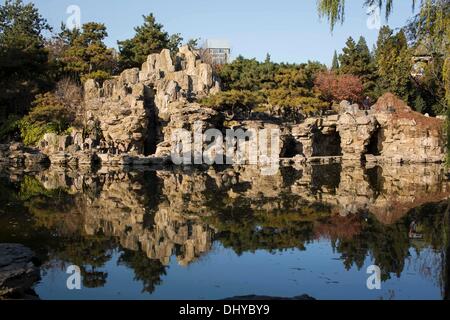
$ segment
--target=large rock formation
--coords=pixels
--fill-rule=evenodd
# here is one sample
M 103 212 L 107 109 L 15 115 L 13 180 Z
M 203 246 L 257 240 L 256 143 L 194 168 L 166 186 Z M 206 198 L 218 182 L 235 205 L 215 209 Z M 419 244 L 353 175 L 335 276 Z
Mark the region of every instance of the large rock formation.
M 311 158 L 319 156 L 342 156 L 342 160 L 366 160 L 370 162 L 420 163 L 431 162 L 442 162 L 445 157 L 444 121 L 441 119 L 428 117 L 413 111 L 402 101 L 393 95 L 389 93 L 381 97 L 375 105 L 369 110 L 360 110 L 357 105 L 351 105 L 346 102 L 341 102 L 340 114 L 316 118 L 310 118 L 301 124 L 293 126 L 292 134 L 306 158 Z
M 373 134 L 373 138 L 374 150 L 368 150 L 368 152 L 373 151 L 381 156 L 384 161 L 399 162 L 439 162 L 443 160 L 445 156 L 445 151 L 446 141 L 444 133 L 444 120 L 425 116 L 417 112 L 412 111 L 403 101 L 390 94 L 386 94 L 379 99 L 377 103 L 372 108 L 372 112 L 376 119 L 378 124 L 377 129 Z
M 92 80 L 87 81 L 85 85 L 85 100 L 87 111 L 88 123 L 93 129 L 97 126 L 100 130 L 101 146 L 106 146 L 109 151 L 115 153 L 154 153 L 157 144 L 164 141 L 164 132 L 163 128 L 170 124 L 172 115 L 184 108 L 192 108 L 191 102 L 221 89 L 213 74 L 211 65 L 202 62 L 197 54 L 184 45 L 173 59 L 169 50 L 165 49 L 158 54 L 150 54 L 140 70 L 136 68 L 123 71 L 119 77 L 104 82 L 102 86 Z M 201 109 L 197 106 L 197 111 Z
M 171 151 L 180 144 L 174 140 L 174 131 L 178 129 L 188 130 L 192 137 L 195 122 L 201 122 L 203 131 L 212 128 L 220 130 L 225 138 L 224 118 L 221 113 L 200 105 L 198 99 L 219 91 L 221 86 L 213 73 L 211 65 L 202 62 L 197 54 L 184 45 L 174 57 L 166 49 L 157 54 L 151 54 L 141 68 L 128 69 L 113 79 L 104 81 L 102 85 L 92 80 L 85 82 L 86 129 L 82 130 L 73 130 L 70 135 L 58 136 L 48 133 L 40 143 L 39 148 L 48 156 L 53 164 L 64 165 L 90 165 L 98 161 L 107 166 L 140 165 L 170 162 Z M 240 121 L 235 127 L 245 130 L 278 129 L 281 135 L 279 156 L 283 161 L 299 163 L 317 161 L 324 162 L 345 160 L 375 162 L 415 163 L 442 162 L 445 157 L 445 140 L 442 119 L 428 117 L 413 111 L 403 101 L 388 93 L 381 97 L 370 110 L 360 110 L 359 106 L 343 101 L 337 114 L 308 118 L 299 124 L 273 123 L 269 121 L 253 120 Z M 24 158 L 39 161 L 38 156 L 31 154 Z M 23 156 L 11 160 L 23 163 Z M 198 150 L 191 150 L 192 159 Z
M 176 141 L 173 141 L 173 137 L 174 130 L 183 129 L 191 133 L 194 132 L 194 124 L 197 122 L 201 123 L 201 128 L 202 132 L 208 129 L 220 129 L 222 126 L 222 115 L 216 111 L 209 108 L 204 108 L 195 102 L 186 106 L 182 106 L 173 110 L 166 125 L 162 130 L 162 136 L 163 134 L 162 142 L 159 143 L 155 154 L 159 157 L 170 157 L 171 152 Z

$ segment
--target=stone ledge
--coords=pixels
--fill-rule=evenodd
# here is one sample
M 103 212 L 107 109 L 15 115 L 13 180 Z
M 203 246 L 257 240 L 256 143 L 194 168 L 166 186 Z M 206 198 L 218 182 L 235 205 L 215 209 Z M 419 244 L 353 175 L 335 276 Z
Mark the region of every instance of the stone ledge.
M 39 269 L 36 265 L 36 261 L 35 254 L 28 248 L 20 244 L 6 244 L 0 244 L 0 299 L 9 299 L 38 298 L 31 289 L 32 285 L 40 279 Z

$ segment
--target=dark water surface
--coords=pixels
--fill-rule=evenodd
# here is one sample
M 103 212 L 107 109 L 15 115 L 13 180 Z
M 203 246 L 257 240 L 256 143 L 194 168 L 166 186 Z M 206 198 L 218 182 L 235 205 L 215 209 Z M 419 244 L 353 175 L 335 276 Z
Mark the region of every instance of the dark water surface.
M 306 294 L 317 299 L 440 299 L 448 297 L 449 237 L 449 203 L 450 187 L 440 166 L 390 166 L 363 168 L 358 166 L 326 165 L 327 166 L 284 167 L 274 176 L 263 176 L 254 166 L 195 169 L 100 170 L 96 172 L 55 168 L 32 172 L 11 169 L 3 170 L 0 179 L 0 242 L 21 243 L 35 250 L 42 262 L 41 280 L 33 287 L 41 299 L 217 299 L 250 294 L 291 297 Z M 65 272 L 69 265 L 79 265 L 82 276 L 82 290 L 69 290 L 65 284 L 69 275 Z M 369 265 L 377 265 L 381 270 L 381 289 L 369 290 L 366 285 Z

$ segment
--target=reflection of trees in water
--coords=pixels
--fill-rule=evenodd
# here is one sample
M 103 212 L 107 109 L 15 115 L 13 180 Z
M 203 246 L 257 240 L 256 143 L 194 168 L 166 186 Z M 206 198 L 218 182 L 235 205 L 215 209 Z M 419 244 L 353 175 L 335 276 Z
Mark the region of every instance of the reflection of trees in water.
M 45 262 L 42 268 L 51 268 L 53 260 L 59 260 L 63 270 L 67 264 L 79 265 L 81 271 L 83 286 L 87 288 L 103 287 L 107 282 L 108 273 L 101 270 L 111 258 L 113 250 L 119 246 L 117 240 L 111 237 L 100 234 L 94 235 L 87 235 L 84 231 L 84 215 L 86 208 L 86 199 L 99 193 L 95 184 L 83 187 L 83 198 L 78 194 L 72 194 L 65 188 L 47 189 L 34 177 L 26 175 L 17 188 L 3 181 L 0 185 L 0 190 L 8 190 L 0 194 L 5 204 L 10 202 L 23 205 L 21 215 L 27 210 L 32 219 L 27 225 L 32 225 L 32 229 L 26 233 L 40 234 L 39 229 L 44 231 L 45 237 L 39 235 L 39 241 L 29 241 L 30 247 L 37 249 L 41 252 L 45 252 L 41 259 Z M 144 285 L 144 291 L 152 292 L 157 284 L 161 282 L 160 276 L 165 274 L 165 269 L 159 261 L 148 259 L 142 251 L 137 252 L 126 250 L 119 257 L 119 264 L 123 264 L 133 269 L 137 280 L 142 281 Z M 159 192 L 148 192 L 144 199 L 145 203 L 150 205 L 156 202 Z M 147 175 L 146 184 L 149 188 L 142 191 L 154 191 L 155 185 L 151 175 Z M 87 196 L 84 192 L 86 188 Z
M 404 217 L 395 223 L 390 225 L 385 225 L 381 223 L 373 216 L 369 215 L 366 222 L 363 223 L 361 232 L 350 239 L 336 238 L 332 240 L 336 251 L 340 253 L 345 266 L 348 270 L 354 265 L 359 269 L 363 267 L 365 259 L 369 255 L 373 257 L 373 263 L 379 266 L 383 272 L 382 279 L 386 280 L 390 278 L 390 274 L 395 274 L 398 278 L 405 268 L 405 264 L 408 260 L 410 256 L 410 248 L 415 249 L 418 254 L 428 251 L 423 248 L 429 248 L 435 252 L 439 251 L 441 252 L 445 249 L 442 237 L 442 227 L 443 211 L 446 205 L 445 203 L 439 203 L 437 204 L 427 204 L 412 210 Z M 415 261 L 418 270 L 424 273 L 437 268 L 439 263 L 439 259 L 428 260 L 420 259 Z M 416 225 L 416 231 L 421 235 L 421 239 L 410 238 L 410 229 L 413 221 Z M 424 266 L 425 261 L 428 265 Z
M 420 251 L 418 250 L 415 252 L 417 256 L 413 261 L 409 260 L 410 264 L 411 265 L 407 266 L 408 270 L 411 268 L 425 279 L 432 282 L 434 285 L 439 286 L 441 285 L 441 278 L 443 258 L 442 254 L 440 252 L 430 248 L 425 248 Z
M 443 230 L 444 230 L 443 234 L 444 250 L 442 253 L 442 277 L 441 275 L 442 281 L 442 295 L 445 300 L 450 300 L 450 198 L 447 202 L 447 205 L 444 216 Z
M 340 253 L 344 266 L 348 269 L 354 266 L 361 269 L 368 256 L 372 257 L 375 264 L 379 265 L 383 271 L 383 280 L 389 279 L 393 275 L 400 276 L 407 266 L 408 260 L 425 277 L 442 284 L 444 297 L 448 292 L 448 230 L 447 203 L 426 204 L 411 210 L 404 216 L 392 224 L 383 224 L 373 215 L 363 212 L 348 215 L 344 217 L 337 215 L 330 205 L 308 202 L 299 194 L 283 191 L 276 197 L 269 197 L 262 193 L 250 197 L 245 193 L 253 187 L 248 181 L 219 188 L 211 186 L 201 192 L 203 197 L 194 197 L 193 191 L 185 194 L 185 204 L 195 199 L 211 216 L 201 218 L 215 230 L 214 238 L 237 253 L 262 249 L 272 251 L 291 248 L 306 249 L 306 244 L 317 239 L 329 239 L 335 251 Z M 107 280 L 107 273 L 100 270 L 111 257 L 112 250 L 119 247 L 118 241 L 115 237 L 98 234 L 88 235 L 83 228 L 87 201 L 99 195 L 99 186 L 88 186 L 88 194 L 75 195 L 63 189 L 46 190 L 35 178 L 25 177 L 20 186 L 3 188 L 0 182 L 0 198 L 6 202 L 15 201 L 25 207 L 32 216 L 35 230 L 29 231 L 40 235 L 39 242 L 34 245 L 46 247 L 50 259 L 58 259 L 79 265 L 82 269 L 84 286 L 89 287 L 103 286 Z M 136 280 L 142 281 L 145 292 L 153 292 L 167 271 L 159 260 L 148 259 L 143 251 L 123 250 L 118 263 L 134 270 Z M 133 189 L 147 214 L 143 218 L 143 226 L 148 229 L 157 227 L 153 212 L 164 192 L 154 173 L 146 173 L 145 179 L 134 180 L 138 188 Z M 296 182 L 296 176 L 290 180 L 285 178 L 284 187 Z M 410 256 L 411 249 L 416 250 L 419 258 L 412 260 Z M 42 235 L 42 230 L 47 230 L 45 239 Z M 171 201 L 168 210 L 174 209 Z M 441 260 L 435 252 L 442 253 Z M 414 221 L 414 233 L 410 229 Z M 168 190 L 175 194 L 177 190 Z
M 82 211 L 83 203 L 80 203 L 76 197 L 62 188 L 53 189 L 49 190 L 44 188 L 40 182 L 35 178 L 30 176 L 25 176 L 20 188 L 18 195 L 23 202 L 25 206 L 32 215 L 35 227 L 50 230 L 53 235 L 56 235 L 59 241 L 48 246 L 47 250 L 49 259 L 57 259 L 80 266 L 84 286 L 90 288 L 101 287 L 105 285 L 107 277 L 107 272 L 98 271 L 111 257 L 111 248 L 113 244 L 113 240 L 100 236 L 86 236 L 82 235 L 83 222 Z
M 354 265 L 360 270 L 369 256 L 373 258 L 374 263 L 383 270 L 382 280 L 391 279 L 391 274 L 398 276 L 405 270 L 405 264 L 409 261 L 416 264 L 416 268 L 423 276 L 432 278 L 434 282 L 439 282 L 439 274 L 442 269 L 441 260 L 436 253 L 445 251 L 442 226 L 447 203 L 425 204 L 410 211 L 403 218 L 392 224 L 383 224 L 373 215 L 361 212 L 356 215 L 341 216 L 333 214 L 331 208 L 321 205 L 304 203 L 292 196 L 283 200 L 283 194 L 277 200 L 282 210 L 263 211 L 258 209 L 258 201 L 274 202 L 274 199 L 257 199 L 237 198 L 231 199 L 225 195 L 214 198 L 210 205 L 214 210 L 215 214 L 205 220 L 217 230 L 215 237 L 226 247 L 230 247 L 238 254 L 259 249 L 270 250 L 278 250 L 292 248 L 305 249 L 305 244 L 320 238 L 329 239 L 335 251 L 339 253 L 347 271 Z M 410 248 L 417 251 L 418 259 L 410 260 Z M 429 253 L 430 259 L 424 259 L 419 255 Z M 414 221 L 415 233 L 411 233 L 411 226 Z
M 352 215 L 342 216 L 335 214 L 331 214 L 324 218 L 319 219 L 316 221 L 314 229 L 315 237 L 320 239 L 320 238 L 332 240 L 333 239 L 346 239 L 351 240 L 355 236 L 361 233 L 362 223 L 363 219 L 361 219 L 361 216 L 356 215 Z
M 333 239 L 334 249 L 341 254 L 341 258 L 348 271 L 354 264 L 360 270 L 363 266 L 366 258 L 369 254 L 373 256 L 374 264 L 379 266 L 383 272 L 382 279 L 386 280 L 390 278 L 389 273 L 395 273 L 398 277 L 403 270 L 406 259 L 409 255 L 409 249 L 408 228 L 402 224 L 398 223 L 391 225 L 384 225 L 377 221 L 373 216 L 369 216 L 367 222 L 363 223 L 361 232 L 350 239 Z
M 166 275 L 166 267 L 158 260 L 154 259 L 150 259 L 141 251 L 133 251 L 125 249 L 119 258 L 118 263 L 120 265 L 124 265 L 130 268 L 134 271 L 135 276 L 135 280 L 143 282 L 143 288 L 142 292 L 152 293 L 157 285 L 161 284 L 162 281 L 161 276 Z
M 108 274 L 107 272 L 99 271 L 111 258 L 112 254 L 112 249 L 115 245 L 114 240 L 101 236 L 86 236 L 80 235 L 65 240 L 58 249 L 50 248 L 51 256 L 52 259 L 58 259 L 76 265 L 80 267 L 84 286 L 90 288 L 101 287 L 105 285 Z
M 215 197 L 210 206 L 215 214 L 205 219 L 206 222 L 214 226 L 217 231 L 215 237 L 226 247 L 231 247 L 236 253 L 240 254 L 246 251 L 254 251 L 260 249 L 271 250 L 279 250 L 291 248 L 305 249 L 305 244 L 314 239 L 314 227 L 316 219 L 327 216 L 330 212 L 330 208 L 317 204 L 300 204 L 300 199 L 295 197 L 288 197 L 282 194 L 278 200 L 280 210 L 274 209 L 269 212 L 264 210 L 252 209 L 251 207 L 261 208 L 265 202 L 270 202 L 276 199 L 251 199 L 239 197 L 235 199 Z

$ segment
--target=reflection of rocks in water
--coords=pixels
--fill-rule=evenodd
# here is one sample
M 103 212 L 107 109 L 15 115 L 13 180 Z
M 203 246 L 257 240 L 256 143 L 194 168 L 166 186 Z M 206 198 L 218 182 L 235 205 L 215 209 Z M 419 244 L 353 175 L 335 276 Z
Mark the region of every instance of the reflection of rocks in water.
M 204 189 L 206 183 L 198 176 L 192 176 L 193 181 L 189 181 L 188 176 L 184 177 L 173 173 L 164 175 L 164 172 L 109 172 L 83 175 L 73 171 L 55 170 L 38 173 L 37 177 L 47 189 L 53 189 L 62 188 L 76 195 L 75 200 L 83 215 L 84 231 L 87 235 L 93 236 L 99 233 L 108 236 L 117 237 L 122 247 L 132 250 L 143 250 L 150 259 L 156 259 L 167 265 L 172 254 L 176 254 L 180 264 L 185 265 L 193 261 L 204 252 L 208 251 L 211 245 L 211 232 L 210 228 L 201 223 L 199 216 L 190 214 L 189 212 L 197 213 L 200 208 L 200 204 L 205 202 Z M 179 194 L 186 194 L 189 198 L 184 200 Z M 195 185 L 201 190 L 192 189 Z
M 51 231 L 55 242 L 61 238 L 60 245 L 48 245 L 50 257 L 80 265 L 88 286 L 102 286 L 107 280 L 107 274 L 100 269 L 111 257 L 111 250 L 120 245 L 119 263 L 134 269 L 136 279 L 142 281 L 146 292 L 152 292 L 161 281 L 172 256 L 176 256 L 179 264 L 186 265 L 198 259 L 211 249 L 214 240 L 240 254 L 247 251 L 265 250 L 272 251 L 294 248 L 305 250 L 308 243 L 320 239 L 328 239 L 347 268 L 363 266 L 369 254 L 382 269 L 384 280 L 393 272 L 399 274 L 403 269 L 411 247 L 442 249 L 442 217 L 447 205 L 444 200 L 450 193 L 449 187 L 440 166 L 389 166 L 366 168 L 345 163 L 332 165 L 308 165 L 301 168 L 283 167 L 273 176 L 262 176 L 258 168 L 250 166 L 225 166 L 202 169 L 187 167 L 174 170 L 110 171 L 84 172 L 50 168 L 46 171 L 35 173 L 35 177 L 12 174 L 19 187 L 18 195 L 33 218 L 36 227 Z
M 252 211 L 271 213 L 277 212 L 296 211 L 307 203 L 326 204 L 342 216 L 364 212 L 374 214 L 382 223 L 393 223 L 413 208 L 428 202 L 436 202 L 445 199 L 450 192 L 440 165 L 416 166 L 389 166 L 369 168 L 357 166 L 344 165 L 306 166 L 297 171 L 291 167 L 282 168 L 273 176 L 261 176 L 257 168 L 249 166 L 217 168 L 211 168 L 206 171 L 192 169 L 172 171 L 140 172 L 111 172 L 83 175 L 67 172 L 49 171 L 37 175 L 47 189 L 65 185 L 72 193 L 81 192 L 87 195 L 85 213 L 85 228 L 88 235 L 100 231 L 117 236 L 124 247 L 136 250 L 141 246 L 147 252 L 149 257 L 167 262 L 171 252 L 180 252 L 180 260 L 184 262 L 183 252 L 192 258 L 208 249 L 212 231 L 201 222 L 201 217 L 206 217 L 238 207 L 246 207 Z
M 450 194 L 450 186 L 447 181 L 444 181 L 444 175 L 440 165 L 431 165 L 429 166 L 387 166 L 382 168 L 382 189 L 379 195 L 369 207 L 369 211 L 375 215 L 381 222 L 388 224 L 395 222 L 406 214 L 412 209 L 430 202 L 439 202 L 447 198 Z
M 150 215 L 154 224 L 165 225 L 171 219 L 180 223 L 180 219 L 195 220 L 199 217 L 212 215 L 211 209 L 220 210 L 214 203 L 233 206 L 246 203 L 252 211 L 295 210 L 299 200 L 313 203 L 317 202 L 329 205 L 342 216 L 364 212 L 374 213 L 379 220 L 385 223 L 392 223 L 405 214 L 411 209 L 427 202 L 434 202 L 444 200 L 450 192 L 448 184 L 439 165 L 415 166 L 388 166 L 367 168 L 344 164 L 319 166 L 315 165 L 302 167 L 297 170 L 291 167 L 283 167 L 274 175 L 266 176 L 260 175 L 257 168 L 249 166 L 211 168 L 206 171 L 191 169 L 172 171 L 140 172 L 99 172 L 95 174 L 81 174 L 77 172 L 53 169 L 36 175 L 46 189 L 66 188 L 72 193 L 82 193 L 88 196 L 86 226 L 88 233 L 93 233 L 102 228 L 122 234 L 124 244 L 128 247 L 136 249 L 138 234 L 127 229 L 135 230 L 136 225 L 143 225 L 145 216 Z M 102 226 L 95 222 L 103 219 L 102 213 L 107 213 L 109 222 Z M 177 239 L 176 244 L 181 245 Z
M 152 181 L 163 188 L 162 199 L 158 199 L 158 203 L 154 203 L 155 207 L 146 206 L 145 200 L 148 190 L 143 190 L 143 185 L 136 181 L 131 186 L 129 181 L 114 182 L 104 185 L 99 197 L 94 201 L 93 206 L 96 210 L 92 211 L 86 224 L 91 228 L 91 232 L 101 230 L 107 234 L 118 236 L 123 247 L 133 250 L 142 249 L 150 259 L 158 259 L 165 265 L 169 264 L 170 256 L 175 253 L 180 264 L 185 265 L 194 260 L 202 253 L 209 250 L 211 243 L 211 236 L 208 227 L 202 224 L 197 216 L 190 216 L 184 213 L 185 207 L 177 202 L 177 198 L 170 198 L 171 189 L 165 189 L 171 179 L 160 180 L 159 176 L 153 175 Z M 151 224 L 144 224 L 147 215 L 151 218 Z M 183 194 L 182 190 L 178 190 L 177 195 Z M 187 194 L 193 194 L 191 189 Z
M 305 178 L 296 182 L 292 187 L 292 193 L 301 195 L 310 201 L 319 201 L 331 205 L 343 216 L 362 212 L 373 213 L 381 222 L 389 224 L 394 222 L 406 214 L 412 209 L 428 202 L 438 202 L 447 198 L 450 194 L 450 186 L 444 179 L 442 167 L 438 165 L 416 166 L 388 166 L 369 168 L 364 168 L 360 166 L 349 166 L 344 163 L 341 168 L 338 188 L 323 187 L 311 189 L 310 185 L 320 185 L 311 181 L 305 184 Z

